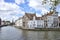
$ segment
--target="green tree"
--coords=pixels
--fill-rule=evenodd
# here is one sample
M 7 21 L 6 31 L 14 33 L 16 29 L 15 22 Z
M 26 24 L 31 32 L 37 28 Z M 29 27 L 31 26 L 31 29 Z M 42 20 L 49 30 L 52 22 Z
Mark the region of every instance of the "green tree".
M 48 3 L 48 1 L 49 1 L 49 4 L 52 5 L 50 9 L 53 9 L 51 10 L 56 11 L 56 6 L 60 4 L 60 0 L 47 0 L 43 0 L 42 3 L 43 5 Z
M 56 11 L 56 8 L 60 4 L 60 0 L 43 0 L 42 3 L 43 5 L 48 4 L 48 6 L 50 6 L 50 11 L 53 10 L 54 13 L 59 13 Z M 54 21 L 53 24 L 55 27 L 58 24 L 58 22 Z M 51 5 L 51 6 L 50 5 Z

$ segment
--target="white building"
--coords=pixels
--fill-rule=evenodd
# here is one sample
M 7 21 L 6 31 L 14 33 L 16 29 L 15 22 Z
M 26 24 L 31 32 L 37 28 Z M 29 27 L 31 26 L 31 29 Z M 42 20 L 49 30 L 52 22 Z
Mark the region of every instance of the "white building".
M 9 21 L 1 21 L 1 25 L 8 25 L 12 22 Z
M 52 28 L 59 27 L 59 25 L 58 20 L 59 22 L 58 17 L 58 13 L 54 13 L 53 11 L 52 15 L 48 15 L 47 18 L 47 26 L 48 28 Z
M 44 20 L 36 20 L 37 22 L 37 27 L 35 28 L 44 28 Z
M 52 16 L 53 16 L 53 27 L 59 27 L 59 22 L 58 15 L 57 11 L 56 13 L 54 12 Z
M 53 16 L 47 16 L 47 27 L 49 28 L 53 27 L 53 23 L 54 19 L 53 21 Z
M 20 28 L 20 26 L 21 28 L 23 24 L 22 19 L 22 17 L 20 18 L 19 19 L 15 21 L 15 26 Z
M 28 27 L 31 28 L 43 28 L 44 26 L 44 21 L 40 18 L 42 17 L 36 17 L 34 16 L 32 21 L 31 19 L 28 23 Z
M 57 21 L 59 21 L 58 17 L 58 13 L 53 12 L 55 11 L 50 11 L 50 12 L 44 15 L 41 16 L 43 17 L 36 17 L 36 14 L 32 14 L 26 13 L 25 14 L 21 19 L 20 17 L 17 21 L 16 19 L 15 25 L 18 27 L 31 28 L 31 29 L 38 28 L 53 28 L 57 27 L 55 28 L 59 27 L 59 22 Z

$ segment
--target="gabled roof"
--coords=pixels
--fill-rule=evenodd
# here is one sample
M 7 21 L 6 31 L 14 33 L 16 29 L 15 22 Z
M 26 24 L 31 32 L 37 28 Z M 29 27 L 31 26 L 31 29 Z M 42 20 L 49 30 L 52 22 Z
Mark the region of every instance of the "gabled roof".
M 34 15 L 35 17 L 35 19 L 38 20 L 43 20 L 42 17 L 37 17 L 36 14 L 29 13 L 25 13 L 25 17 L 26 16 L 31 20 L 33 20 Z M 23 15 L 23 17 L 24 17 L 24 16 Z
M 52 15 L 54 11 L 51 11 L 45 15 L 50 16 Z
M 54 12 L 55 11 L 50 11 L 49 13 L 42 15 L 42 17 L 47 16 L 51 16 Z
M 42 17 L 36 17 L 36 20 L 43 20 Z
M 24 14 L 31 20 L 33 20 L 33 17 L 37 15 L 36 14 L 26 13 Z
M 33 20 L 34 15 L 35 17 L 35 19 L 38 20 L 43 20 L 43 18 L 41 18 L 45 16 L 51 16 L 52 15 L 54 11 L 50 11 L 50 12 L 44 15 L 43 14 L 42 17 L 41 17 L 37 17 L 36 14 L 29 13 L 25 13 L 25 17 L 26 16 L 31 20 Z M 24 16 L 23 15 L 23 17 L 24 17 Z

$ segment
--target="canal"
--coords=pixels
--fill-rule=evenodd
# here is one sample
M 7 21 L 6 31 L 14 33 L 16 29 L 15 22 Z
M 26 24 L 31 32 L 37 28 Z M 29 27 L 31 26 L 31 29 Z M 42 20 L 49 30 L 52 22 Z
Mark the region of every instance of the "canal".
M 19 29 L 16 28 L 11 26 L 6 26 L 8 27 L 4 27 L 0 28 L 0 40 L 60 40 L 60 32 L 58 31 L 26 31 Z

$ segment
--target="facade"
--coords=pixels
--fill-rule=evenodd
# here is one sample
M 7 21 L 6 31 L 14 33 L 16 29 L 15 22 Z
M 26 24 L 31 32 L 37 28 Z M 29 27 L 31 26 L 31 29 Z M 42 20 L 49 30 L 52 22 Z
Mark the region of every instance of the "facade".
M 10 21 L 1 21 L 1 25 L 9 25 L 10 23 Z
M 37 28 L 44 28 L 44 20 L 37 20 Z
M 59 27 L 59 23 L 58 14 L 57 12 L 52 15 L 53 17 L 53 27 L 59 28 L 57 27 Z
M 58 17 L 59 23 L 59 28 L 60 26 L 60 16 Z
M 20 27 L 22 27 L 23 23 L 22 22 L 22 17 L 20 18 L 19 19 L 15 21 L 15 26 Z
M 35 18 L 35 17 L 34 15 L 33 19 L 28 21 L 28 26 L 29 28 L 33 28 L 37 27 L 37 22 Z
M 59 26 L 60 21 L 59 20 L 60 16 L 58 19 L 58 13 L 53 11 L 48 12 L 50 13 L 45 14 L 40 17 L 37 17 L 36 14 L 29 13 L 25 13 L 25 15 L 21 18 L 19 19 L 15 22 L 16 26 L 21 26 L 25 28 L 58 28 Z
M 51 16 L 53 13 L 54 12 L 50 12 L 44 15 L 42 15 L 42 17 L 44 21 L 44 28 L 48 28 L 48 27 L 50 24 L 50 20 Z M 49 20 L 49 21 L 48 22 L 48 20 Z
M 51 15 L 47 16 L 47 19 L 48 23 L 47 23 L 49 28 L 54 28 L 57 27 L 55 28 L 59 27 L 58 24 L 59 24 L 58 21 L 59 21 L 58 18 L 58 13 L 53 12 Z
M 34 29 L 37 25 L 37 22 L 32 20 L 31 19 L 28 23 L 28 28 Z
M 48 27 L 47 26 L 47 15 L 45 14 L 46 15 L 42 15 L 42 19 L 44 20 L 44 28 Z
M 1 18 L 0 20 L 0 26 L 1 24 Z
M 47 27 L 49 28 L 53 27 L 53 16 L 47 16 Z
M 28 27 L 31 28 L 44 28 L 44 21 L 40 18 L 42 17 L 36 17 L 34 16 L 32 21 L 31 19 L 28 23 Z
M 22 19 L 23 19 L 23 26 L 24 28 L 28 28 L 28 25 L 27 25 L 30 20 L 33 20 L 33 16 L 36 16 L 36 14 L 29 13 L 25 13 L 25 14 Z
M 57 12 L 55 13 L 54 11 L 50 11 L 50 12 L 42 16 L 44 21 L 44 24 L 45 28 L 53 28 L 58 27 L 59 23 L 57 22 L 59 21 L 58 18 L 58 13 Z

